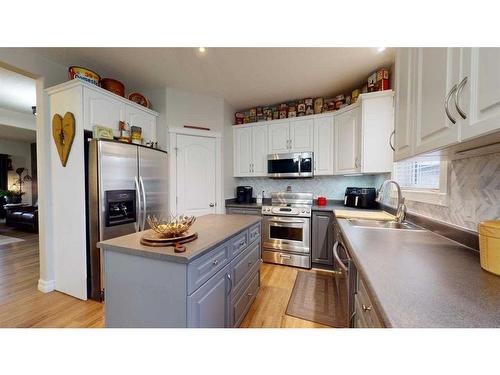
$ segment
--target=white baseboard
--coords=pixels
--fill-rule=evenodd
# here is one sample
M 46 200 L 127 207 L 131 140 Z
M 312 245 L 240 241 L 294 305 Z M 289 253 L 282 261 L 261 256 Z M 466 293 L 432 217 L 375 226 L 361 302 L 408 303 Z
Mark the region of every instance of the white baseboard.
M 55 290 L 55 280 L 47 280 L 39 279 L 38 282 L 38 290 L 44 293 L 48 293 Z

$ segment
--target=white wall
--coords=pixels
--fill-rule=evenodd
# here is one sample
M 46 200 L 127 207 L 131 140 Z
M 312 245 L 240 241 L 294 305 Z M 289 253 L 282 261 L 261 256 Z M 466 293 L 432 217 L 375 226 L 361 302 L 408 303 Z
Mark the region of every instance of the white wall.
M 54 256 L 52 249 L 53 239 L 57 237 L 57 230 L 64 230 L 68 228 L 57 228 L 52 224 L 52 217 L 50 209 L 53 198 L 51 194 L 52 181 L 50 171 L 51 157 L 50 159 L 51 131 L 50 126 L 51 122 L 49 110 L 48 97 L 43 90 L 48 87 L 64 82 L 68 79 L 67 67 L 53 62 L 37 54 L 22 48 L 0 48 L 0 65 L 36 79 L 37 99 L 37 117 L 36 121 L 37 135 L 38 185 L 39 207 L 39 227 L 40 277 L 38 287 L 41 291 L 48 292 L 55 289 Z
M 0 139 L 0 154 L 6 154 L 11 156 L 13 170 L 8 172 L 8 189 L 14 183 L 18 176 L 15 170 L 22 167 L 26 169 L 28 174 L 31 175 L 31 144 L 28 142 L 24 142 L 4 139 Z M 23 190 L 26 194 L 22 198 L 22 203 L 32 204 L 32 197 L 31 182 L 26 182 L 23 186 Z
M 224 199 L 234 198 L 236 193 L 235 192 L 237 181 L 233 176 L 233 156 L 234 152 L 233 145 L 233 129 L 232 129 L 235 110 L 230 104 L 224 101 L 224 126 L 222 143 L 223 141 L 223 195 Z

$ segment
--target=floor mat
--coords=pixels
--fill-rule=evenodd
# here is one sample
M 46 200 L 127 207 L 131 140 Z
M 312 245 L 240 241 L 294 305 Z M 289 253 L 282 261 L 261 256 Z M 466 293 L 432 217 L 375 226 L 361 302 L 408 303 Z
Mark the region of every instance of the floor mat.
M 311 272 L 299 271 L 287 307 L 286 314 L 299 318 L 334 327 L 342 328 L 347 326 L 347 303 L 345 290 L 346 282 L 345 278 L 331 273 L 321 272 Z
M 0 246 L 18 242 L 21 242 L 25 240 L 23 239 L 12 237 L 1 235 L 0 236 Z

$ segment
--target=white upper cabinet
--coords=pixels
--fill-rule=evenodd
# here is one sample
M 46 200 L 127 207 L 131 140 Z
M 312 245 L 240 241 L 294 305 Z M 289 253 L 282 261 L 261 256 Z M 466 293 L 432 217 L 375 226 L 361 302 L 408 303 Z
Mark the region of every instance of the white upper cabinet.
M 234 156 L 234 176 L 244 177 L 245 176 L 251 176 L 252 150 L 252 127 L 242 127 L 236 126 L 233 128 Z
M 269 153 L 285 153 L 290 152 L 290 140 L 290 128 L 288 120 L 283 122 L 273 123 L 268 126 L 268 145 Z
M 275 122 L 268 125 L 268 141 L 269 153 L 286 153 L 310 151 L 313 151 L 313 140 L 314 124 L 312 119 L 297 119 L 299 118 L 286 121 Z
M 413 133 L 414 119 L 413 115 L 414 109 L 414 102 L 415 96 L 413 92 L 415 87 L 416 52 L 416 48 L 398 48 L 396 55 L 394 85 L 396 94 L 395 99 L 396 110 L 395 113 L 395 133 L 392 139 L 394 148 L 394 160 L 398 161 L 411 156 L 413 153 Z
M 126 105 L 123 103 L 115 100 L 111 97 L 100 92 L 84 88 L 84 99 L 85 129 L 92 130 L 94 125 L 105 126 L 113 129 L 118 137 L 118 127 L 119 121 L 125 121 L 125 109 Z
M 357 105 L 356 108 L 349 110 L 335 116 L 335 143 L 334 147 L 335 155 L 335 174 L 342 174 L 355 173 L 359 171 L 359 108 Z
M 314 175 L 332 175 L 334 170 L 334 126 L 334 117 L 333 116 L 320 117 L 314 119 Z
M 467 140 L 496 131 L 500 130 L 500 48 L 463 48 L 461 52 L 462 62 L 462 69 L 455 98 L 455 102 L 457 113 L 461 111 L 463 116 L 460 116 L 461 136 L 461 140 Z
M 312 119 L 294 119 L 290 121 L 290 152 L 296 152 L 313 151 L 313 139 L 314 123 Z
M 414 152 L 419 154 L 448 146 L 458 142 L 459 136 L 458 114 L 453 107 L 453 96 L 457 88 L 456 84 L 459 76 L 460 62 L 460 50 L 456 48 L 417 48 L 417 55 L 416 120 L 415 129 L 415 143 Z
M 131 126 L 138 126 L 142 128 L 142 133 L 143 143 L 150 141 L 156 141 L 156 116 L 154 116 L 137 108 L 127 105 L 125 113 L 125 121 Z
M 254 176 L 267 176 L 267 161 L 268 151 L 267 147 L 268 135 L 268 127 L 264 125 L 258 125 L 252 127 L 252 172 Z
M 233 126 L 234 155 L 234 177 L 267 176 L 267 153 L 268 127 L 265 125 L 245 125 L 241 126 Z

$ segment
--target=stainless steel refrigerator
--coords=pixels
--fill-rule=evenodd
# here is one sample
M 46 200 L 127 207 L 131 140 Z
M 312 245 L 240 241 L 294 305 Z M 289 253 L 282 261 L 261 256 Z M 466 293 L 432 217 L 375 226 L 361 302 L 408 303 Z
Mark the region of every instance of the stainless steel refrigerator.
M 167 152 L 147 147 L 113 141 L 91 139 L 89 144 L 87 165 L 88 171 L 88 268 L 88 297 L 97 300 L 104 300 L 104 282 L 102 253 L 96 246 L 97 242 L 148 229 L 147 216 L 152 215 L 163 217 L 168 216 L 168 197 L 167 193 L 168 179 L 168 173 Z

